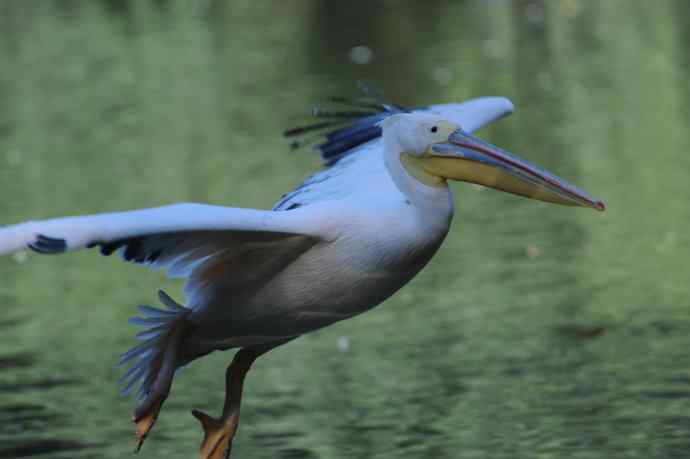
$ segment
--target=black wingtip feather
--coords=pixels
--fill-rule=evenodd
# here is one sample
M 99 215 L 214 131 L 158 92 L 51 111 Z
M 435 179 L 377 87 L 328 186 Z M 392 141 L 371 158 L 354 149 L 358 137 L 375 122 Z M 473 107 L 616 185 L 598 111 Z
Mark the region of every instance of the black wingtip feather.
M 375 126 L 368 128 L 337 141 L 330 141 L 319 146 L 324 160 L 330 165 L 332 162 L 337 161 L 344 152 L 377 138 L 381 135 L 381 129 Z
M 349 125 L 333 131 L 328 132 L 325 136 L 328 142 L 336 142 L 349 137 L 355 136 L 364 131 L 374 129 L 380 134 L 381 129 L 376 125 L 382 120 L 391 115 L 385 113 L 371 116 L 359 119 Z
M 124 259 L 127 261 L 143 262 L 145 260 L 143 259 L 140 260 L 138 255 L 140 251 L 141 247 L 141 240 L 137 239 L 132 239 L 128 241 L 123 254 Z
M 101 255 L 106 256 L 112 255 L 116 251 L 128 243 L 128 240 L 124 239 L 108 243 L 100 243 L 100 251 Z
M 402 107 L 389 103 L 384 98 L 383 93 L 363 82 L 358 82 L 358 88 L 365 94 L 365 99 L 351 99 L 343 97 L 331 97 L 329 101 L 342 104 L 354 109 L 349 111 L 342 110 L 332 111 L 323 111 L 320 106 L 316 106 L 313 111 L 314 116 L 320 118 L 331 118 L 331 120 L 288 130 L 283 133 L 287 137 L 297 137 L 308 133 L 335 128 L 322 134 L 326 141 L 316 146 L 326 166 L 331 166 L 348 154 L 349 151 L 380 136 L 382 131 L 376 124 L 391 115 L 410 111 Z M 291 141 L 291 149 L 296 149 L 308 145 L 314 144 L 319 140 L 312 138 Z
M 32 243 L 28 244 L 28 248 L 35 252 L 48 255 L 64 253 L 67 249 L 66 239 L 49 237 L 38 233 L 36 240 Z
M 162 252 L 162 250 L 157 250 L 153 252 L 147 257 L 146 261 L 153 263 L 154 262 L 161 256 Z
M 289 129 L 283 132 L 283 137 L 292 137 L 308 133 L 309 132 L 334 126 L 343 124 L 344 122 L 340 120 L 335 121 L 327 121 Z

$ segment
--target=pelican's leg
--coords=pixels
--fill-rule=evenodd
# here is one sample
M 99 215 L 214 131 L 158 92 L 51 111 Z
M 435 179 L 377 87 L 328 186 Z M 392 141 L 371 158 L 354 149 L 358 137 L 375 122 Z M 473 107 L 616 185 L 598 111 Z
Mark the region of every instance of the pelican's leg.
M 251 366 L 256 358 L 282 343 L 283 342 L 260 348 L 243 348 L 238 351 L 226 371 L 226 395 L 222 415 L 218 420 L 198 410 L 193 410 L 192 414 L 200 421 L 204 430 L 204 437 L 200 449 L 200 459 L 214 459 L 229 458 L 233 439 L 238 427 L 242 392 L 244 380 Z

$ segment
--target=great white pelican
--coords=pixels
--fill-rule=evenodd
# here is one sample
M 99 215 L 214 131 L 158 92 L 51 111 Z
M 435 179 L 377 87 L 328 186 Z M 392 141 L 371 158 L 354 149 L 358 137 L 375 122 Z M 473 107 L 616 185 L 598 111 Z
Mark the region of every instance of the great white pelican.
M 446 180 L 462 180 L 543 201 L 604 210 L 603 203 L 554 175 L 476 137 L 471 132 L 512 112 L 512 104 L 504 98 L 479 98 L 460 104 L 442 104 L 411 112 L 384 104 L 374 104 L 375 113 L 367 113 L 328 133 L 326 142 L 319 146 L 327 167 L 281 198 L 271 211 L 184 203 L 148 209 L 30 221 L 0 228 L 0 255 L 29 249 L 45 255 L 98 247 L 104 256 L 118 251 L 126 260 L 166 269 L 169 276 L 186 279 L 184 306 L 160 290 L 159 295 L 163 308 L 139 306 L 140 316 L 129 321 L 145 328 L 137 336 L 142 342 L 125 353 L 119 363 L 131 365 L 123 376 L 127 391 L 138 383 L 140 401 L 133 414 L 139 448 L 152 427 L 169 393 L 175 370 L 215 350 L 239 349 L 226 371 L 226 400 L 219 419 L 193 410 L 205 433 L 200 452 L 201 459 L 217 459 L 229 453 L 238 424 L 243 382 L 256 357 L 303 334 L 360 314 L 384 301 L 414 277 L 436 252 L 449 230 L 453 214 L 453 197 Z M 295 131 L 291 134 L 333 125 L 327 122 Z

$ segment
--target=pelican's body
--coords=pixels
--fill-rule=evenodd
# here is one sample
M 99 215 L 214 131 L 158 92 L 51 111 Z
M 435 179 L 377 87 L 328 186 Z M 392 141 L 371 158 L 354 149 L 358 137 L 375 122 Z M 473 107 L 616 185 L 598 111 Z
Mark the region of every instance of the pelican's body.
M 412 205 L 401 195 L 374 197 L 356 207 L 353 200 L 335 200 L 289 211 L 297 213 L 316 211 L 338 217 L 338 224 L 329 230 L 329 238 L 313 243 L 303 241 L 302 246 L 295 244 L 298 255 L 291 251 L 270 261 L 269 271 L 279 267 L 281 271 L 268 281 L 240 288 L 231 278 L 220 281 L 211 300 L 198 305 L 189 318 L 200 326 L 190 339 L 206 343 L 213 339 L 212 348 L 242 347 L 294 337 L 361 313 L 379 304 L 408 282 L 431 258 L 447 234 L 452 214 L 448 193 L 444 193 L 446 203 L 440 213 L 424 212 Z M 395 231 L 390 231 L 393 223 Z
M 474 130 L 513 111 L 509 100 L 487 97 L 461 104 L 434 106 L 422 112 L 378 115 L 330 135 L 336 157 L 328 168 L 310 177 L 294 191 L 283 196 L 272 211 L 189 204 L 180 204 L 136 211 L 28 222 L 0 229 L 0 255 L 28 247 L 45 254 L 98 246 L 106 256 L 119 249 L 125 259 L 168 270 L 168 275 L 185 279 L 186 306 L 181 306 L 161 291 L 160 298 L 166 309 L 140 306 L 142 316 L 131 321 L 147 328 L 138 335 L 144 342 L 124 354 L 120 363 L 132 363 L 125 375 L 127 389 L 140 382 L 140 394 L 144 399 L 134 413 L 140 445 L 155 421 L 163 401 L 167 398 L 176 369 L 211 351 L 240 348 L 228 370 L 226 403 L 220 420 L 195 411 L 206 432 L 201 458 L 217 458 L 230 443 L 237 427 L 242 384 L 251 363 L 263 353 L 298 336 L 363 312 L 383 302 L 415 276 L 435 254 L 448 232 L 453 214 L 453 198 L 445 179 L 466 180 L 545 201 L 604 209 L 600 202 L 546 172 L 468 134 Z

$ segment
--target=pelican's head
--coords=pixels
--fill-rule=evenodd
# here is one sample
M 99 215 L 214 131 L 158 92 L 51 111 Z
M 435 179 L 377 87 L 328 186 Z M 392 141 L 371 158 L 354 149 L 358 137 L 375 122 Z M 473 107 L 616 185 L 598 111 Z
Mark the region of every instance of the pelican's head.
M 451 179 L 475 183 L 533 199 L 566 205 L 589 207 L 601 211 L 605 208 L 604 203 L 556 176 L 536 166 L 466 132 L 459 126 L 437 115 L 426 113 L 394 114 L 381 122 L 385 147 L 400 154 L 400 162 L 408 174 L 421 183 L 433 187 L 447 186 L 446 180 Z

